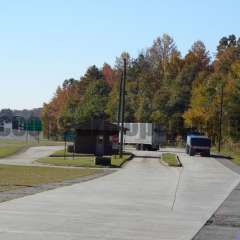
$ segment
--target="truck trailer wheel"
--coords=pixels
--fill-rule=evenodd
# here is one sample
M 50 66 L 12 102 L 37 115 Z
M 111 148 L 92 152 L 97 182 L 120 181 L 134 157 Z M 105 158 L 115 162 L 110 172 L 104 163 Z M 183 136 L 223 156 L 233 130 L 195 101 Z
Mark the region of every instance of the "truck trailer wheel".
M 203 151 L 202 156 L 206 157 L 210 157 L 210 150 L 208 150 L 204 152 Z
M 192 156 L 194 156 L 195 152 L 193 148 L 192 150 L 191 146 L 189 150 L 189 155 Z
M 141 150 L 141 144 L 136 144 L 136 150 Z

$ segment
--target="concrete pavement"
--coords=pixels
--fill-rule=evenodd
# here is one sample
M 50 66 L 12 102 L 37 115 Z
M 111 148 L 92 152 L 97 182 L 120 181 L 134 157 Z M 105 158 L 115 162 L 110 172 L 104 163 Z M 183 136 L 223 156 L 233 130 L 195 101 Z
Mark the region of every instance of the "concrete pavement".
M 0 204 L 0 238 L 6 240 L 12 239 L 16 240 L 65 239 L 78 239 L 91 240 L 95 239 L 128 240 L 154 240 L 158 239 L 171 240 L 190 240 L 199 230 L 240 181 L 239 175 L 226 168 L 215 160 L 211 158 L 189 157 L 182 153 L 178 153 L 185 168 L 172 168 L 161 165 L 157 157 L 161 153 L 147 152 L 134 152 L 139 156 L 134 159 L 123 169 L 110 175 L 87 182 L 57 189 Z

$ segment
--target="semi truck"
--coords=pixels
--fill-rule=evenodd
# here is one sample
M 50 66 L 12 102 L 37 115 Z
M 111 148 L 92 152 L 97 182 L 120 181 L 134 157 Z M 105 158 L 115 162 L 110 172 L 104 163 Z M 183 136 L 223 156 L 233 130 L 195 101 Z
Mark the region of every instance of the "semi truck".
M 187 136 L 186 149 L 186 153 L 190 155 L 191 156 L 193 156 L 198 153 L 202 155 L 203 156 L 210 156 L 211 141 L 207 136 L 195 135 L 189 135 Z
M 158 150 L 160 145 L 166 141 L 166 135 L 161 125 L 156 123 L 124 123 L 124 127 L 126 130 L 124 136 L 124 143 L 127 144 L 131 144 L 136 146 L 136 149 L 141 150 Z

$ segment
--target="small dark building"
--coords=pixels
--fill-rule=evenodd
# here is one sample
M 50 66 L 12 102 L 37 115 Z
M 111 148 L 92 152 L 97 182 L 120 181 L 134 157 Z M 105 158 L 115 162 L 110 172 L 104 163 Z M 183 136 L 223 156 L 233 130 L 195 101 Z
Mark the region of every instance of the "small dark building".
M 118 126 L 109 122 L 101 120 L 93 120 L 95 121 L 90 121 L 86 123 L 81 124 L 76 127 L 75 150 L 76 153 L 83 153 L 99 155 L 99 156 L 104 155 L 112 155 L 112 154 L 117 152 L 119 150 L 113 148 L 113 142 L 112 140 L 118 138 L 119 133 L 120 129 Z

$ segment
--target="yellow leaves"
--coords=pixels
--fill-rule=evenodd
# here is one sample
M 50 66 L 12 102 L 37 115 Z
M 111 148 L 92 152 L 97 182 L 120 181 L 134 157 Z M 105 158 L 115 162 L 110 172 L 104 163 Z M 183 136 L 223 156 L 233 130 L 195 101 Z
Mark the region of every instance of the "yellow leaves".
M 233 64 L 232 64 L 231 68 L 232 72 L 235 77 L 240 78 L 240 60 L 238 60 Z
M 202 83 L 204 84 L 199 84 L 192 89 L 192 95 L 191 102 L 191 106 L 200 106 L 198 107 L 202 106 L 206 107 L 208 103 L 208 99 L 206 95 L 206 83 Z
M 183 114 L 183 117 L 185 121 L 185 124 L 189 127 L 198 126 L 204 124 L 207 120 L 207 112 L 206 108 L 202 107 L 197 107 L 191 108 Z
M 227 96 L 232 94 L 236 88 L 236 79 L 231 78 L 231 79 L 228 80 L 225 85 L 224 90 L 224 95 Z

